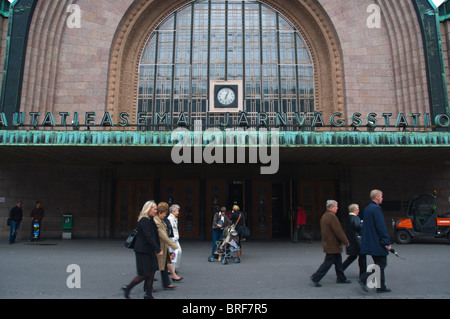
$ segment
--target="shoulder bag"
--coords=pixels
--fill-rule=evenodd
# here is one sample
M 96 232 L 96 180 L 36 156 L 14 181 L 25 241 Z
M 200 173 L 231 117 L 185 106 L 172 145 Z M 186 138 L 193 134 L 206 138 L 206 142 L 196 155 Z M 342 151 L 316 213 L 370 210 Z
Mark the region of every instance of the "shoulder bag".
M 137 231 L 137 227 L 128 237 L 124 243 L 123 245 L 127 248 L 132 249 L 134 248 L 136 239 Z

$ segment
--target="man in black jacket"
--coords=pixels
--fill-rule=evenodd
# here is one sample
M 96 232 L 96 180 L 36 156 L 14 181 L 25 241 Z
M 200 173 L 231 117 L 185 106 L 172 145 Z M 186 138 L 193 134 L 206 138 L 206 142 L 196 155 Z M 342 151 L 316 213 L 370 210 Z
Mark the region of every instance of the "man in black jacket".
M 10 231 L 9 244 L 14 244 L 23 216 L 22 203 L 23 202 L 19 201 L 15 204 L 17 205 L 11 209 L 10 212 L 9 216 L 10 220 Z
M 367 267 L 366 256 L 360 254 L 362 224 L 361 220 L 358 215 L 360 210 L 358 204 L 351 204 L 348 209 L 349 211 L 349 215 L 346 222 L 346 235 L 349 240 L 350 244 L 346 250 L 348 257 L 343 263 L 343 268 L 344 270 L 354 261 L 358 258 L 359 270 L 359 274 L 360 276 L 366 272 Z

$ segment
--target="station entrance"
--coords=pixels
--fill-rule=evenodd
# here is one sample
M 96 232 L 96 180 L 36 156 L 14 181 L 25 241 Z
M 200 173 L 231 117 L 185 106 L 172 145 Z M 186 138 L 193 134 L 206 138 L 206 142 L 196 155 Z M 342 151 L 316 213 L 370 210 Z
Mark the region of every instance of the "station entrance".
M 115 195 L 114 222 L 113 228 L 114 237 L 119 238 L 127 236 L 135 227 L 140 210 L 145 202 L 149 200 L 164 201 L 170 205 L 177 204 L 181 207 L 179 219 L 179 225 L 180 237 L 186 239 L 210 239 L 212 235 L 212 220 L 214 214 L 224 205 L 230 213 L 233 205 L 238 205 L 246 217 L 246 224 L 251 229 L 251 239 L 287 239 L 292 238 L 296 220 L 297 205 L 301 205 L 307 213 L 307 228 L 310 233 L 317 236 L 320 232 L 320 219 L 325 210 L 325 204 L 328 199 L 336 199 L 336 180 L 304 180 L 296 179 L 280 180 L 258 179 L 182 179 L 170 178 L 158 180 L 116 180 Z

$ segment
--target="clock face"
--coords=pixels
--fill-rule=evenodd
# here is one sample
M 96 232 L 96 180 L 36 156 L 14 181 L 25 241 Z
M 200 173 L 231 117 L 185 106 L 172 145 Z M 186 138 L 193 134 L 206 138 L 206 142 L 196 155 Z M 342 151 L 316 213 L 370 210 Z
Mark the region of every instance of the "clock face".
M 217 100 L 223 105 L 230 105 L 235 101 L 236 97 L 235 92 L 230 88 L 226 87 L 221 89 L 217 92 Z

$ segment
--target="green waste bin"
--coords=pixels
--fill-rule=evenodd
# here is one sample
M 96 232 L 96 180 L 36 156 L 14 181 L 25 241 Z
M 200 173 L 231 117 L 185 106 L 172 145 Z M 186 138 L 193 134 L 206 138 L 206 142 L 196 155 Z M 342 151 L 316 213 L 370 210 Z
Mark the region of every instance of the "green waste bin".
M 73 227 L 73 215 L 63 215 L 63 230 L 71 230 Z

